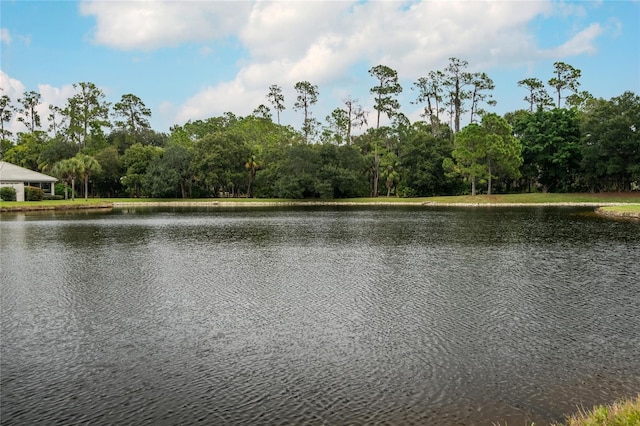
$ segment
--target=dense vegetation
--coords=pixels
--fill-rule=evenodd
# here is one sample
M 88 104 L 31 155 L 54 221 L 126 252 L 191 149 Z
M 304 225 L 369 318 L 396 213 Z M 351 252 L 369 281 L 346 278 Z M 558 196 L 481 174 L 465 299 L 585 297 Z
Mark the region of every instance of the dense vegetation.
M 432 71 L 414 83 L 415 103 L 424 107 L 423 120 L 411 123 L 402 112 L 397 97 L 402 90 L 395 70 L 381 64 L 370 70 L 376 125 L 363 131 L 370 113 L 349 97 L 322 122 L 313 117 L 313 107 L 320 95 L 318 87 L 305 80 L 294 85 L 298 95 L 292 107 L 304 117 L 299 129 L 280 124 L 280 112 L 287 108 L 280 86 L 270 85 L 265 98 L 277 114 L 274 122 L 270 108 L 260 104 L 250 116 L 240 117 L 230 113 L 171 127 L 169 135 L 152 130 L 149 123 L 151 112 L 139 97 L 128 93 L 113 105 L 106 102 L 104 93 L 92 83 L 83 82 L 74 85 L 77 93 L 62 106 L 50 106 L 45 130 L 37 110 L 42 95 L 31 90 L 14 102 L 6 95 L 0 98 L 2 160 L 59 177 L 65 186 L 65 193 L 114 197 L 204 197 L 337 198 L 391 195 L 406 197 L 465 194 L 545 191 L 556 192 L 635 190 L 640 179 L 640 97 L 629 91 L 611 99 L 596 99 L 579 88 L 580 70 L 558 61 L 547 85 L 535 77 L 520 81 L 527 108 L 499 116 L 482 109 L 497 102 L 492 98 L 493 82 L 487 74 L 467 72 L 468 62 L 453 57 L 444 70 Z M 14 115 L 26 128 L 14 136 L 4 128 Z M 391 118 L 391 125 L 380 126 L 381 114 Z

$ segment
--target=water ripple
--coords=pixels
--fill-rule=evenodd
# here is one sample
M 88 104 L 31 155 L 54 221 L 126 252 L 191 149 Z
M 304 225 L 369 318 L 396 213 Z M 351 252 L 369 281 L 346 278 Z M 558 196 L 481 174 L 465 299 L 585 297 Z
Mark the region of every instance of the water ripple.
M 588 405 L 635 393 L 640 386 L 640 311 L 640 264 L 627 261 L 640 255 L 640 230 L 637 223 L 610 222 L 569 210 L 547 209 L 493 210 L 331 208 L 323 209 L 144 211 L 115 212 L 110 215 L 49 217 L 0 223 L 2 344 L 0 362 L 2 424 L 253 424 L 485 424 L 502 420 L 511 423 L 556 421 L 578 404 Z M 47 265 L 49 273 L 22 266 L 25 258 L 38 265 Z

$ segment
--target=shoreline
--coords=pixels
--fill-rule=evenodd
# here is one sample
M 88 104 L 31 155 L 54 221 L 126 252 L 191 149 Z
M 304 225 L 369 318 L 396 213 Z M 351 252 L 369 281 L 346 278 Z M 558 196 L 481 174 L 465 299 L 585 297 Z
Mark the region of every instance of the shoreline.
M 597 208 L 611 206 L 623 206 L 632 204 L 634 203 L 610 202 L 555 202 L 533 203 L 489 203 L 454 203 L 428 201 L 424 202 L 404 202 L 400 201 L 392 202 L 387 201 L 373 202 L 329 201 L 273 201 L 257 202 L 219 201 L 205 202 L 201 201 L 187 202 L 175 201 L 153 201 L 149 202 L 112 202 L 113 208 L 128 207 L 168 207 L 172 206 L 231 207 L 237 207 L 284 206 L 412 206 L 435 207 L 592 207 Z
M 224 201 L 217 200 L 213 201 L 125 201 L 121 202 L 115 201 L 96 203 L 81 202 L 76 204 L 68 203 L 57 205 L 32 205 L 24 206 L 16 205 L 8 207 L 4 206 L 0 209 L 2 213 L 38 211 L 101 209 L 137 207 L 248 207 L 333 206 L 403 206 L 432 207 L 488 208 L 515 207 L 593 207 L 595 213 L 603 216 L 610 217 L 640 218 L 640 213 L 627 211 L 621 212 L 602 209 L 602 207 L 637 205 L 639 203 L 612 202 L 599 202 L 595 201 L 583 202 L 479 202 L 476 203 L 464 202 L 416 201 L 364 201 L 360 202 L 350 201 L 265 201 Z
M 640 211 L 619 211 L 603 209 L 602 207 L 606 207 L 607 206 L 603 206 L 596 208 L 595 213 L 600 216 L 619 219 L 636 219 L 640 220 Z

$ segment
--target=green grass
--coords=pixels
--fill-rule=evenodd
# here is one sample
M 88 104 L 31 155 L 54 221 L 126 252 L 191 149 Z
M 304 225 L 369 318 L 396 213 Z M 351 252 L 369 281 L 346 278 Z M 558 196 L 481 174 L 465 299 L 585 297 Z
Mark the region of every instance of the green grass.
M 100 207 L 104 206 L 107 207 L 111 204 L 102 199 L 89 199 L 86 201 L 83 199 L 76 199 L 75 201 L 67 200 L 54 200 L 32 201 L 19 202 L 11 201 L 0 201 L 0 209 L 3 210 L 17 211 L 24 210 L 36 210 L 40 209 L 44 210 L 51 209 L 66 209 L 96 207 Z
M 604 211 L 616 212 L 621 213 L 640 213 L 640 204 L 632 204 L 634 205 L 614 206 L 606 206 L 600 208 Z
M 539 203 L 609 203 L 640 203 L 640 192 L 627 193 L 530 193 L 516 194 L 482 195 L 472 196 L 468 195 L 462 196 L 430 197 L 422 200 L 440 203 L 477 203 L 481 204 L 490 203 L 495 203 L 499 204 L 504 203 L 532 204 Z
M 577 203 L 620 203 L 635 204 L 616 208 L 630 209 L 633 213 L 640 209 L 640 192 L 627 192 L 625 193 L 573 193 L 565 194 L 537 193 L 486 195 L 445 196 L 412 198 L 385 197 L 344 199 L 334 200 L 308 199 L 303 200 L 295 199 L 226 198 L 187 199 L 123 198 L 91 198 L 87 201 L 78 197 L 75 201 L 65 200 L 57 200 L 34 202 L 14 202 L 0 201 L 0 211 L 12 211 L 46 209 L 68 209 L 97 207 L 101 205 L 107 206 L 111 203 L 120 202 L 152 203 L 163 202 L 186 202 L 190 203 L 207 202 L 213 202 L 236 203 L 240 206 L 244 203 L 306 203 L 331 202 L 349 204 L 367 204 L 376 203 L 393 204 L 397 203 L 406 204 L 410 203 L 421 204 L 427 203 L 436 205 L 459 204 L 554 204 Z M 614 207 L 605 207 L 609 210 Z
M 640 394 L 635 398 L 631 398 L 615 402 L 609 405 L 602 405 L 596 406 L 589 410 L 581 409 L 576 413 L 568 417 L 566 421 L 563 425 L 566 426 L 640 426 Z

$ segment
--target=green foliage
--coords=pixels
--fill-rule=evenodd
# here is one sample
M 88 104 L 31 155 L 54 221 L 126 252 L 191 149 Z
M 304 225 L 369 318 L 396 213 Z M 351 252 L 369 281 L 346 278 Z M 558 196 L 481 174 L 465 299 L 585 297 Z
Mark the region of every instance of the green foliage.
M 590 102 L 582 120 L 582 167 L 585 173 L 584 179 L 590 190 L 630 190 L 633 182 L 640 181 L 640 97 L 630 92 L 625 93 L 608 101 L 601 99 Z
M 65 186 L 66 186 L 64 182 L 56 182 L 54 185 L 54 192 L 56 195 L 61 195 L 62 200 L 65 196 L 60 194 L 64 194 L 65 190 Z
M 581 153 L 580 140 L 580 122 L 577 110 L 556 109 L 549 111 L 540 109 L 533 114 L 521 116 L 515 122 L 515 133 L 519 135 L 523 146 L 523 161 L 527 167 L 522 170 L 524 176 L 543 185 L 544 191 L 561 192 L 570 192 L 577 189 L 577 183 L 580 170 Z
M 126 171 L 122 179 L 122 183 L 130 195 L 137 197 L 143 195 L 142 191 L 143 181 L 145 175 L 151 163 L 155 160 L 161 157 L 163 151 L 162 148 L 147 145 L 145 146 L 140 143 L 136 143 L 126 150 L 122 158 L 122 164 Z
M 472 195 L 476 195 L 476 185 L 478 181 L 486 179 L 488 183 L 488 194 L 492 194 L 492 179 L 499 176 L 514 178 L 519 176 L 519 168 L 522 162 L 520 141 L 513 136 L 511 126 L 502 118 L 494 114 L 484 114 L 481 125 L 473 123 L 463 129 L 456 135 L 452 155 L 455 162 L 449 159 L 444 159 L 443 166 L 449 173 L 456 173 L 470 180 L 472 185 Z
M 429 196 L 461 193 L 463 182 L 457 174 L 447 175 L 443 167 L 444 160 L 449 158 L 452 162 L 451 154 L 453 147 L 449 133 L 445 132 L 435 135 L 431 126 L 423 123 L 415 123 L 403 143 L 401 151 L 399 172 L 400 176 L 397 188 L 399 195 L 404 197 Z M 447 128 L 443 125 L 440 129 Z
M 126 94 L 122 96 L 121 101 L 116 103 L 113 108 L 116 116 L 123 119 L 115 123 L 120 129 L 127 129 L 130 133 L 134 134 L 142 129 L 149 129 L 150 125 L 148 120 L 151 116 L 151 110 L 147 108 L 140 98 L 132 94 Z
M 94 192 L 102 197 L 114 197 L 120 195 L 123 190 L 121 178 L 124 174 L 125 170 L 121 160 L 121 157 L 116 146 L 110 146 L 95 153 L 94 157 L 100 165 L 100 170 L 95 172 L 92 179 L 94 183 Z
M 319 94 L 317 85 L 313 85 L 307 81 L 302 81 L 295 84 L 294 88 L 298 94 L 294 106 L 294 110 L 298 111 L 301 110 L 304 112 L 304 118 L 302 128 L 306 142 L 310 142 L 310 137 L 315 133 L 315 129 L 317 128 L 319 123 L 315 119 L 311 118 L 310 107 L 317 103 L 318 96 Z
M 48 139 L 46 133 L 39 131 L 26 133 L 19 133 L 16 145 L 14 145 L 5 152 L 3 156 L 3 160 L 31 170 L 39 170 L 39 167 L 42 150 Z
M 469 62 L 453 57 L 442 71 L 430 71 L 413 84 L 418 93 L 415 103 L 424 106 L 423 121 L 410 122 L 401 111 L 397 96 L 402 90 L 395 70 L 382 64 L 368 70 L 377 82 L 372 89 L 378 120 L 375 127 L 355 136 L 351 132 L 367 123 L 367 113 L 350 96 L 321 123 L 312 116 L 310 108 L 317 102 L 318 88 L 305 80 L 297 83 L 295 109 L 305 112 L 301 129 L 280 125 L 280 112 L 286 109 L 281 87 L 270 85 L 267 99 L 279 116 L 276 124 L 270 118 L 271 111 L 263 104 L 248 118 L 229 113 L 172 127 L 170 135 L 152 130 L 149 125 L 150 110 L 134 94 L 126 94 L 111 108 L 102 91 L 92 82 L 75 83 L 75 93 L 63 107 L 50 106 L 48 133 L 42 130 L 38 113 L 39 93 L 27 91 L 14 108 L 8 96 L 0 96 L 0 154 L 3 160 L 31 169 L 58 176 L 65 191 L 75 197 L 75 180 L 83 179 L 85 198 L 90 192 L 103 196 L 142 196 L 201 197 L 205 196 L 323 198 L 394 195 L 407 197 L 462 193 L 468 190 L 468 181 L 508 191 L 515 187 L 555 192 L 572 191 L 636 190 L 640 182 L 640 102 L 637 94 L 629 92 L 610 100 L 594 99 L 587 91 L 578 91 L 580 71 L 565 63 L 555 62 L 553 79 L 548 80 L 560 106 L 563 98 L 566 108 L 547 109 L 555 105 L 541 80 L 529 77 L 517 83 L 529 92 L 525 98 L 529 111 L 521 110 L 504 115 L 512 130 L 496 116 L 482 111 L 482 104 L 492 105 L 493 81 L 483 72 L 468 72 Z M 14 136 L 3 127 L 17 111 L 27 130 Z M 483 116 L 482 123 L 460 131 L 460 116 L 469 111 L 472 122 Z M 388 114 L 391 124 L 379 127 L 380 113 Z M 446 109 L 452 123 L 448 125 L 439 120 Z M 117 126 L 109 132 L 112 116 Z M 85 156 L 90 156 L 96 163 L 87 164 Z M 320 142 L 306 147 L 304 142 Z
M 169 145 L 164 151 L 162 156 L 157 158 L 150 163 L 146 174 L 143 179 L 143 193 L 151 197 L 158 198 L 174 198 L 179 196 L 186 199 L 190 194 L 191 190 L 191 173 L 190 164 L 192 160 L 192 155 L 190 151 L 182 145 Z
M 64 200 L 64 196 L 60 195 L 56 195 L 46 194 L 44 196 L 44 200 Z
M 561 62 L 554 62 L 554 76 L 548 82 L 549 86 L 553 87 L 556 91 L 557 95 L 557 108 L 561 108 L 562 90 L 569 90 L 574 93 L 576 93 L 580 84 L 578 80 L 581 75 L 581 71 L 568 64 Z
M 0 187 L 0 199 L 4 201 L 16 201 L 16 190 L 12 187 Z
M 640 425 L 640 394 L 635 398 L 630 398 L 618 401 L 608 405 L 601 405 L 595 406 L 590 410 L 581 409 L 578 413 L 567 417 L 566 426 L 635 426 Z
M 45 195 L 43 190 L 37 187 L 29 186 L 25 186 L 24 190 L 25 192 L 25 201 L 41 201 L 44 199 L 44 195 Z
M 385 113 L 390 119 L 400 107 L 397 97 L 402 91 L 401 85 L 399 84 L 397 71 L 385 65 L 378 65 L 369 69 L 369 74 L 377 80 L 378 84 L 370 89 L 370 93 L 375 95 L 375 101 L 374 108 L 377 112 L 377 117 L 376 128 L 380 128 L 380 114 Z

